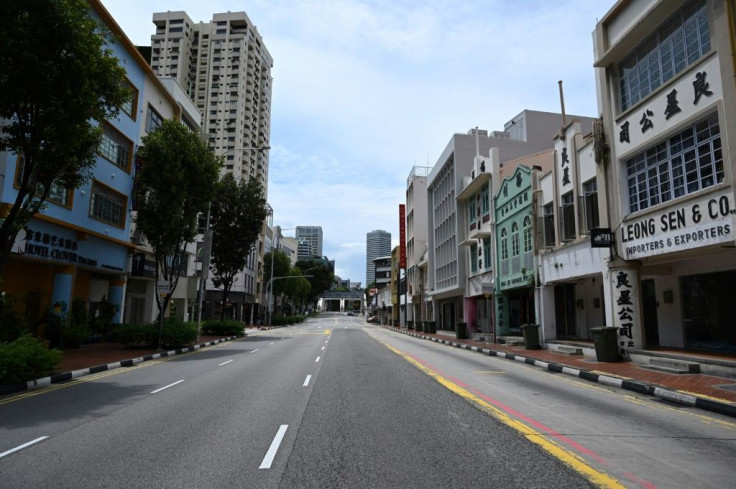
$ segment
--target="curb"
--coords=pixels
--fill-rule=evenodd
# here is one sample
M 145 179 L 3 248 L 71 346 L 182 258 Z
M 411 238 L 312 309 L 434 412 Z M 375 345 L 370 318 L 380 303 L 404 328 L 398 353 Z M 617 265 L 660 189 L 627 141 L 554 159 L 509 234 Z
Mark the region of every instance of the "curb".
M 658 385 L 624 379 L 595 373 L 561 364 L 546 362 L 525 356 L 471 345 L 412 333 L 393 328 L 385 328 L 393 331 L 410 336 L 480 353 L 516 361 L 537 367 L 555 373 L 561 373 L 589 381 L 615 387 L 645 395 L 659 398 L 668 401 L 736 418 L 736 405 L 683 393 L 662 387 Z
M 11 385 L 0 386 L 0 395 L 29 390 L 67 381 L 92 374 L 124 367 L 128 367 L 151 360 L 173 356 L 184 353 L 192 352 L 205 347 L 232 340 L 241 337 L 235 336 L 229 337 L 183 348 L 157 353 L 120 361 L 62 373 L 38 379 Z

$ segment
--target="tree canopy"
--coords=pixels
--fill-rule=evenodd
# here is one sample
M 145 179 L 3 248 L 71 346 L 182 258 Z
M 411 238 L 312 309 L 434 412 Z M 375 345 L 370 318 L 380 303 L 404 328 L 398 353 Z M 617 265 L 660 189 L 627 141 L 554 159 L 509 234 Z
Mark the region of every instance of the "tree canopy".
M 228 173 L 220 180 L 211 208 L 211 226 L 213 233 L 211 257 L 211 269 L 213 273 L 213 281 L 217 287 L 223 286 L 223 301 L 225 304 L 236 274 L 244 268 L 248 257 L 262 229 L 266 215 L 266 202 L 261 184 L 255 177 L 237 182 L 232 174 Z M 224 319 L 225 308 L 221 308 Z
M 311 287 L 309 294 L 309 302 L 315 302 L 321 293 L 326 290 L 329 290 L 332 283 L 334 274 L 330 266 L 326 263 L 324 259 L 319 258 L 315 259 L 298 260 L 296 266 L 301 270 L 304 275 L 312 275 L 308 279 L 310 283 Z
M 115 116 L 131 92 L 125 85 L 125 71 L 109 48 L 112 38 L 108 31 L 93 18 L 87 0 L 3 0 L 0 9 L 0 115 L 0 151 L 9 151 L 21 156 L 16 177 L 17 194 L 0 227 L 0 278 L 18 232 L 42 207 L 53 188 L 70 189 L 78 187 L 90 178 L 101 135 L 100 122 Z
M 175 287 L 185 262 L 184 255 L 187 243 L 193 242 L 198 230 L 198 214 L 207 210 L 207 205 L 213 198 L 218 181 L 220 162 L 195 133 L 191 132 L 181 123 L 166 119 L 161 126 L 143 138 L 144 145 L 139 149 L 137 154 L 142 166 L 136 178 L 135 196 L 137 209 L 136 226 L 146 237 L 153 250 L 157 265 L 156 278 L 170 281 L 170 291 L 164 301 L 159 301 L 159 312 L 163 314 L 171 294 Z

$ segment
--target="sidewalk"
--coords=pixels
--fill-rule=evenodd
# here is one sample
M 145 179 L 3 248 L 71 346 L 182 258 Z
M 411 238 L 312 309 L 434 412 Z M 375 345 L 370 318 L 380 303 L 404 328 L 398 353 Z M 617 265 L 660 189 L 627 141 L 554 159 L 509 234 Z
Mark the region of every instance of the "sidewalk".
M 613 386 L 677 403 L 687 405 L 736 418 L 736 379 L 703 374 L 674 374 L 652 370 L 632 362 L 598 362 L 595 357 L 581 355 L 571 356 L 547 350 L 527 350 L 522 346 L 508 346 L 504 344 L 473 341 L 469 339 L 457 340 L 451 332 L 440 332 L 433 334 L 382 326 L 387 329 L 411 336 L 470 350 L 480 353 L 526 363 L 552 372 L 563 373 L 590 381 Z
M 51 376 L 13 385 L 0 386 L 0 395 L 12 393 L 63 382 L 87 375 L 113 369 L 132 365 L 159 358 L 163 358 L 194 351 L 198 349 L 235 339 L 238 337 L 213 336 L 201 335 L 197 344 L 173 350 L 139 349 L 126 348 L 117 343 L 95 343 L 82 345 L 79 349 L 62 350 L 62 359 L 60 365 Z M 245 328 L 246 335 L 258 332 L 259 328 L 255 327 Z

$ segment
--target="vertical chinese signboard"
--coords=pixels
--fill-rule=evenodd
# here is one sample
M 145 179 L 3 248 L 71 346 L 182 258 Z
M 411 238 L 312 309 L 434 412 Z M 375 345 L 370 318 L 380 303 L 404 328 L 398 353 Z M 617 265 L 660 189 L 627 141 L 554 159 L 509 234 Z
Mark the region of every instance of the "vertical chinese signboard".
M 399 225 L 400 235 L 400 253 L 399 262 L 400 260 L 399 268 L 406 270 L 407 266 L 406 253 L 406 240 L 405 217 L 405 205 L 400 203 L 399 208 L 399 213 L 400 221 Z

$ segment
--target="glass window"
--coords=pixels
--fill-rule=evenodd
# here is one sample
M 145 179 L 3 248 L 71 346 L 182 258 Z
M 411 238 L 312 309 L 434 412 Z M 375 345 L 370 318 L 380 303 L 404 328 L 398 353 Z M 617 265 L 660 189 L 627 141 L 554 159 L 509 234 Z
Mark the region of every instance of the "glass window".
M 124 87 L 130 91 L 128 97 L 122 105 L 121 108 L 122 111 L 127 114 L 134 120 L 136 119 L 136 115 L 138 95 L 138 91 L 134 85 L 130 81 L 126 79 L 123 83 Z
M 707 5 L 705 0 L 691 0 L 660 25 L 657 30 L 643 41 L 618 64 L 619 83 L 619 91 L 621 110 L 625 110 L 630 107 L 710 51 L 710 35 Z
M 474 244 L 470 246 L 470 255 L 471 273 L 476 273 L 478 269 L 477 262 L 478 248 L 477 244 Z
M 154 109 L 149 105 L 147 110 L 146 127 L 146 132 L 150 133 L 154 131 L 163 124 L 163 117 Z
M 599 227 L 599 214 L 597 192 L 597 182 L 595 178 L 583 183 L 583 193 L 585 216 L 585 223 L 587 231 Z
M 524 241 L 524 252 L 526 253 L 532 251 L 532 234 L 531 217 L 526 216 L 523 223 Z
M 483 240 L 483 258 L 484 268 L 487 270 L 491 268 L 491 243 L 490 237 Z
M 71 207 L 71 190 L 55 183 L 53 183 L 49 192 L 45 200 L 67 207 Z M 24 160 L 22 156 L 20 156 L 17 161 L 14 182 L 14 188 L 20 188 L 24 170 Z M 35 195 L 39 197 L 43 194 L 43 186 L 39 184 L 36 189 Z
M 475 222 L 476 220 L 476 206 L 475 201 L 476 200 L 472 199 L 468 202 L 468 220 L 471 224 Z
M 133 143 L 124 136 L 109 124 L 105 122 L 102 126 L 103 132 L 98 149 L 99 154 L 124 170 L 129 171 L 133 149 Z
M 629 205 L 629 212 L 635 212 L 707 188 L 724 181 L 724 172 L 718 116 L 714 113 L 701 121 L 664 141 L 654 145 L 626 162 Z
M 101 221 L 111 224 L 118 227 L 124 228 L 126 208 L 126 200 L 125 196 L 95 181 L 92 185 L 90 209 L 90 216 Z
M 553 203 L 548 204 L 544 205 L 544 214 L 543 218 L 544 222 L 544 243 L 546 247 L 554 247 L 556 238 L 555 235 L 554 218 L 554 214 Z
M 512 246 L 512 256 L 518 256 L 520 252 L 520 247 L 519 228 L 517 223 L 513 223 L 511 228 Z
M 489 200 L 489 186 L 487 182 L 482 189 L 481 196 L 481 213 L 484 215 L 490 213 Z
M 573 192 L 571 191 L 562 196 L 561 214 L 562 236 L 562 241 L 569 241 L 574 240 L 576 236 L 575 227 L 575 221 Z

